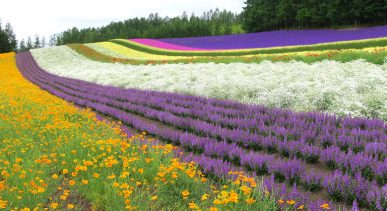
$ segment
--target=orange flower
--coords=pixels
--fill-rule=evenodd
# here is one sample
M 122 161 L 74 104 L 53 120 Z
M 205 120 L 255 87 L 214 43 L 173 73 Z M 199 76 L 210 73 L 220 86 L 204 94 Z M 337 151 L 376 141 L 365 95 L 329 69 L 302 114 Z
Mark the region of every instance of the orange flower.
M 56 203 L 51 203 L 50 207 L 54 209 L 56 209 L 59 205 L 59 204 L 55 202 Z
M 287 204 L 292 205 L 296 204 L 295 203 L 295 201 L 293 200 L 287 200 Z
M 70 180 L 69 183 L 70 186 L 74 186 L 76 184 L 75 180 Z
M 248 198 L 250 199 L 246 199 L 246 203 L 249 204 L 251 204 L 257 201 L 252 198 Z
M 279 202 L 277 203 L 281 204 L 285 203 L 285 201 L 281 199 L 277 201 Z
M 330 208 L 328 203 L 325 203 L 321 205 L 320 208 L 324 209 L 328 209 L 329 211 Z
M 98 178 L 100 175 L 97 173 L 93 173 L 93 177 L 96 178 Z
M 86 185 L 90 182 L 88 180 L 82 180 L 82 184 Z
M 182 196 L 185 200 L 187 198 L 189 194 L 190 194 L 188 190 L 183 190 L 182 192 Z

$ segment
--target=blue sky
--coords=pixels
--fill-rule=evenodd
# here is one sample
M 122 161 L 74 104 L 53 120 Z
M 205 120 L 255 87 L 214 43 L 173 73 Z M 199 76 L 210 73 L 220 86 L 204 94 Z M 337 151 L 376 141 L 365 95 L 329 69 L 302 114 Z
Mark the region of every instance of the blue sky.
M 181 15 L 184 10 L 189 14 L 193 12 L 196 14 L 201 14 L 205 11 L 216 8 L 229 10 L 235 12 L 241 12 L 244 5 L 244 0 L 135 0 L 72 0 L 64 0 L 60 1 L 54 0 L 10 0 L 1 2 L 0 13 L 0 18 L 3 24 L 7 22 L 11 23 L 16 33 L 19 40 L 37 34 L 40 36 L 45 36 L 47 40 L 50 35 L 54 33 L 60 32 L 74 26 L 81 28 L 85 27 L 106 25 L 112 21 L 117 21 L 137 17 L 146 17 L 151 13 L 159 13 L 160 16 L 167 16 L 171 17 Z

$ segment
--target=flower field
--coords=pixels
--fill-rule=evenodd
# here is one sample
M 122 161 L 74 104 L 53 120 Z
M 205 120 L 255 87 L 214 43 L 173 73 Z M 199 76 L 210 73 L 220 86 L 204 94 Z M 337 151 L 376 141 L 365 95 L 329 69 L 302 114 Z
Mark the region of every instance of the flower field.
M 0 90 L 0 133 L 1 137 L 0 166 L 0 209 L 13 210 L 74 209 L 79 210 L 102 209 L 106 210 L 137 209 L 164 209 L 168 207 L 179 209 L 199 209 L 208 208 L 212 210 L 233 209 L 275 209 L 278 205 L 270 195 L 265 195 L 253 188 L 257 185 L 255 180 L 237 172 L 233 173 L 233 180 L 211 184 L 192 163 L 173 158 L 172 145 L 161 145 L 144 137 L 144 133 L 132 135 L 118 124 L 98 120 L 95 114 L 89 109 L 81 109 L 40 89 L 23 78 L 16 66 L 14 53 L 0 54 L 0 79 L 2 86 Z M 294 202 L 285 206 L 294 206 Z M 24 76 L 31 73 L 23 72 Z
M 98 84 L 129 88 L 147 89 L 159 91 L 173 92 L 208 97 L 233 100 L 245 103 L 261 104 L 271 107 L 290 109 L 298 111 L 323 111 L 338 114 L 342 116 L 350 114 L 359 117 L 378 117 L 387 120 L 387 108 L 385 103 L 387 99 L 387 78 L 386 74 L 387 64 L 377 65 L 358 60 L 345 63 L 331 61 L 324 61 L 311 64 L 300 62 L 265 62 L 248 64 L 240 63 L 221 64 L 207 63 L 181 64 L 168 64 L 148 66 L 138 65 L 112 64 L 93 61 L 81 56 L 66 46 L 61 46 L 48 49 L 38 49 L 31 52 L 40 66 L 49 72 L 57 75 L 94 82 Z M 239 81 L 244 81 L 243 85 Z
M 387 26 L 379 26 L 352 30 L 301 30 L 277 31 L 254 33 L 239 35 L 230 35 L 206 37 L 184 38 L 171 38 L 155 40 L 147 39 L 132 39 L 132 41 L 151 46 L 161 48 L 172 50 L 199 50 L 210 49 L 215 50 L 257 48 L 265 48 L 283 46 L 310 45 L 314 44 L 334 42 L 366 39 L 386 37 L 387 35 Z
M 3 138 L 0 154 L 0 196 L 0 207 L 19 209 L 26 207 L 33 208 L 119 209 L 235 210 L 387 210 L 387 50 L 386 26 L 355 30 L 354 32 L 321 30 L 321 37 L 306 36 L 316 31 L 275 32 L 279 36 L 288 36 L 287 40 L 273 41 L 264 46 L 254 40 L 267 39 L 275 33 L 224 36 L 216 41 L 211 37 L 172 39 L 123 40 L 35 49 L 28 52 L 0 55 L 0 80 L 4 85 L 0 90 L 0 134 Z M 299 42 L 301 34 L 308 38 Z

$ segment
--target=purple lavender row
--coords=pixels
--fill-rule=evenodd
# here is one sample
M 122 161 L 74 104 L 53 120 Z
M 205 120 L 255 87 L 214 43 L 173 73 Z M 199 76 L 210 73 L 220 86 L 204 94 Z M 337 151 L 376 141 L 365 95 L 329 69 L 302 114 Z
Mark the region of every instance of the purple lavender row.
M 385 165 L 382 163 L 378 163 L 377 160 L 373 159 L 369 156 L 365 156 L 362 154 L 346 154 L 342 152 L 336 147 L 332 147 L 322 151 L 322 161 L 328 164 L 331 169 L 341 168 L 339 169 L 347 169 L 353 172 L 363 171 L 363 169 L 371 168 L 372 172 L 366 172 L 366 178 L 371 176 L 368 175 L 376 172 L 377 178 L 382 178 Z M 319 156 L 319 152 L 318 148 L 312 146 L 308 146 L 308 144 L 303 142 L 295 143 L 297 142 L 282 142 L 275 139 L 265 138 L 263 140 L 264 146 L 269 149 L 279 146 L 281 154 L 287 154 L 287 157 L 301 157 L 296 154 L 300 154 L 307 160 L 316 160 Z M 181 127 L 181 124 L 175 124 L 181 122 L 192 122 L 193 120 L 176 117 L 168 113 L 150 109 L 140 106 L 127 104 L 120 102 L 115 102 L 114 106 L 145 116 L 152 119 L 158 120 L 171 125 Z M 104 98 L 100 98 L 99 101 L 111 106 L 113 106 L 110 99 Z M 209 127 L 206 135 L 211 135 L 209 131 L 215 131 L 218 129 Z M 229 134 L 229 131 L 220 131 L 216 136 L 220 136 L 223 134 Z M 203 126 L 201 122 L 196 121 L 196 129 Z M 202 150 L 207 147 L 203 146 L 195 146 L 198 150 Z M 89 94 L 87 99 L 92 99 L 96 96 Z M 74 91 L 62 87 L 66 92 L 70 92 Z M 74 93 L 79 96 L 83 94 L 82 92 Z M 239 134 L 235 135 L 235 137 L 242 136 Z M 356 159 L 359 162 L 351 162 Z M 337 161 L 337 157 L 339 158 L 340 162 Z M 87 96 L 83 95 L 84 99 Z M 226 140 L 226 137 L 221 139 Z M 231 140 L 228 137 L 227 140 Z
M 322 43 L 342 41 L 387 37 L 387 25 L 383 26 L 380 26 L 365 28 L 354 30 L 332 30 L 328 29 L 298 30 L 285 30 L 264 32 L 234 35 L 214 36 L 202 37 L 180 38 L 169 38 L 159 39 L 157 40 L 172 44 L 195 48 L 208 49 L 234 49 L 257 48 L 263 48 L 281 46 L 304 45 Z
M 383 152 L 387 151 L 387 146 L 383 141 L 387 141 L 387 137 L 382 130 L 362 131 L 352 130 L 348 136 L 345 130 L 340 130 L 336 128 L 327 129 L 331 132 L 324 137 L 320 137 L 309 129 L 309 133 L 307 136 L 305 125 L 294 125 L 295 127 L 286 129 L 282 126 L 275 126 L 269 127 L 265 126 L 262 116 L 255 119 L 251 119 L 229 118 L 212 112 L 216 111 L 216 107 L 210 108 L 194 107 L 189 109 L 175 104 L 169 104 L 158 97 L 139 95 L 131 95 L 130 97 L 120 98 L 113 94 L 108 94 L 100 90 L 93 94 L 103 96 L 134 104 L 142 105 L 148 107 L 169 112 L 173 114 L 185 117 L 190 117 L 230 129 L 235 129 L 237 128 L 247 130 L 254 134 L 258 134 L 262 136 L 266 134 L 271 134 L 276 131 L 275 135 L 281 139 L 287 139 L 287 141 L 303 139 L 301 140 L 309 140 L 313 137 L 319 144 L 325 148 L 330 145 L 339 146 L 342 151 L 347 151 L 350 149 L 356 152 L 365 150 L 365 152 L 383 160 Z M 88 91 L 88 88 L 86 88 L 80 91 Z M 377 140 L 372 143 L 368 141 Z M 381 138 L 380 142 L 377 141 Z M 332 137 L 338 137 L 336 139 Z

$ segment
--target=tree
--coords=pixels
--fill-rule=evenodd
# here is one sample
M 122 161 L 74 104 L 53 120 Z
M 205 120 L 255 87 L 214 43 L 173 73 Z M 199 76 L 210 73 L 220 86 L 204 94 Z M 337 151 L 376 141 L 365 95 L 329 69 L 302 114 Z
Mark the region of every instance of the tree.
M 38 35 L 35 35 L 35 40 L 33 46 L 33 48 L 41 48 L 41 43 L 40 39 Z
M 31 37 L 29 36 L 27 39 L 27 46 L 26 44 L 27 50 L 33 49 L 33 46 Z
M 13 31 L 11 24 L 7 23 L 5 26 L 5 28 L 3 28 L 1 22 L 0 23 L 0 53 L 15 51 L 17 50 L 17 42 L 16 37 Z
M 27 51 L 27 47 L 24 39 L 22 39 L 19 44 L 19 47 L 18 52 L 22 52 Z
M 45 36 L 42 36 L 41 39 L 41 47 L 43 48 L 47 46 L 47 44 Z
M 17 49 L 17 43 L 16 36 L 10 23 L 7 23 L 4 30 L 7 36 L 8 40 L 8 44 L 11 51 L 16 51 Z

